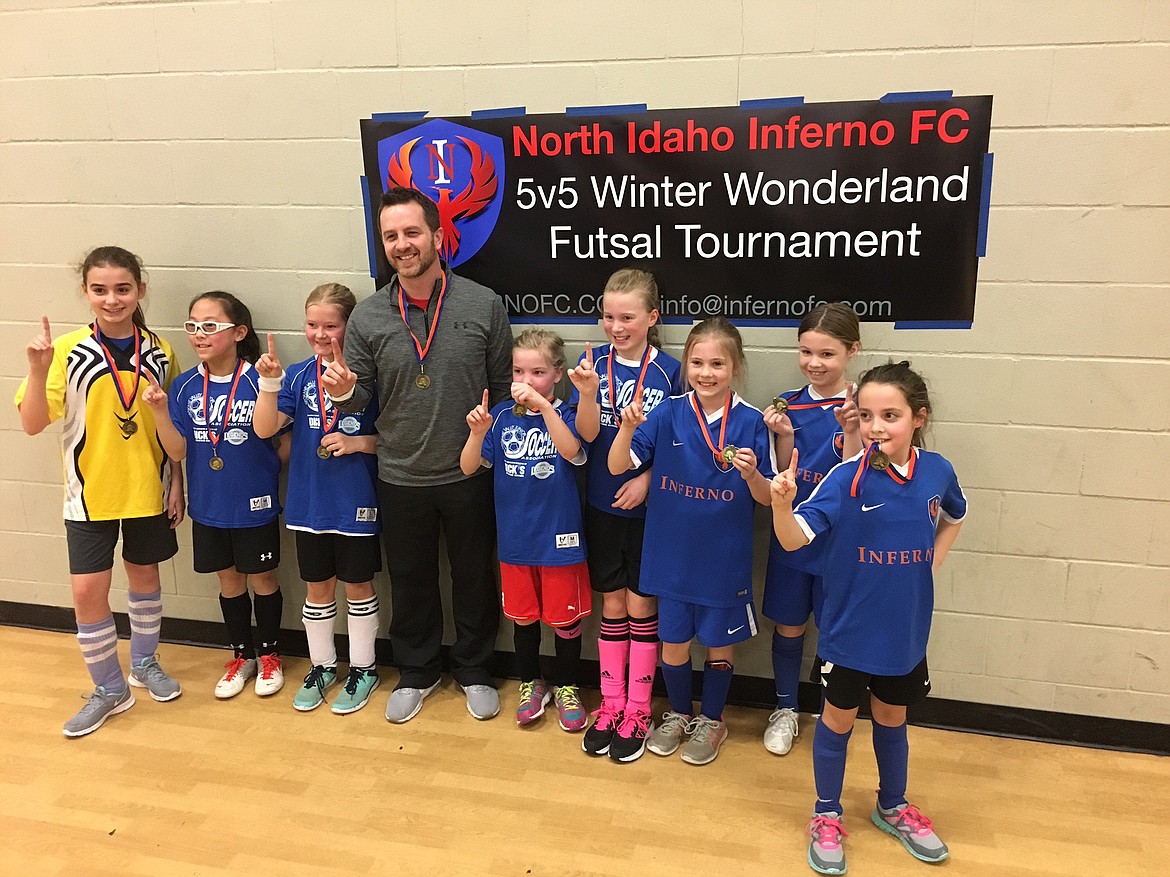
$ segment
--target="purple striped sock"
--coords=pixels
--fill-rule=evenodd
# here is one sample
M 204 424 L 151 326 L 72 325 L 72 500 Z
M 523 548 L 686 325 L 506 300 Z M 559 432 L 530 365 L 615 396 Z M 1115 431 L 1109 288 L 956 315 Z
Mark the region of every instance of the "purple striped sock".
M 127 684 L 117 654 L 117 633 L 112 614 L 101 621 L 89 624 L 78 622 L 77 638 L 87 667 L 95 686 L 101 686 L 109 692 L 119 693 L 125 689 Z
M 132 591 L 128 591 L 128 612 L 131 630 L 130 646 L 132 667 L 157 654 L 162 618 L 161 588 L 152 594 L 140 594 Z

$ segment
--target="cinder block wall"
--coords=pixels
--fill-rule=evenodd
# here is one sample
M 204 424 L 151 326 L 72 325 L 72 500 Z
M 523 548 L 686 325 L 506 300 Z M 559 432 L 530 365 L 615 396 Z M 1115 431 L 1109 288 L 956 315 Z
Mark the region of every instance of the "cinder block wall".
M 931 379 L 938 409 L 931 442 L 954 461 L 971 499 L 971 519 L 940 579 L 931 660 L 936 694 L 981 702 L 1155 721 L 1170 721 L 1170 391 L 1170 246 L 1170 92 L 1161 85 L 1170 64 L 1170 6 L 1160 0 L 775 3 L 767 0 L 567 3 L 370 0 L 158 3 L 133 0 L 4 0 L 0 5 L 0 339 L 0 389 L 9 400 L 25 370 L 24 345 L 45 312 L 58 334 L 88 318 L 71 267 L 91 246 L 116 242 L 144 256 L 151 273 L 147 318 L 175 344 L 185 367 L 195 361 L 178 327 L 190 296 L 211 287 L 233 289 L 252 306 L 260 329 L 275 331 L 285 360 L 308 355 L 299 327 L 303 297 L 316 283 L 336 279 L 369 293 L 361 201 L 358 120 L 375 112 L 425 109 L 436 115 L 464 115 L 477 108 L 524 105 L 533 113 L 572 106 L 646 101 L 653 108 L 732 105 L 743 99 L 801 94 L 811 101 L 876 98 L 886 91 L 940 89 L 995 96 L 991 149 L 997 154 L 988 253 L 981 265 L 975 328 L 968 332 L 896 332 L 888 325 L 866 324 L 859 368 L 890 355 L 911 358 Z M 0 406 L 0 593 L 8 600 L 69 606 L 56 433 L 25 438 L 10 402 Z M 791 329 L 746 331 L 751 347 L 749 396 L 759 404 L 798 380 Z M 214 580 L 192 574 L 188 528 L 182 528 L 183 551 L 164 571 L 167 614 L 217 620 Z M 287 594 L 285 625 L 295 628 L 302 594 L 289 541 L 282 578 Z M 741 651 L 737 670 L 762 677 L 771 673 L 766 634 Z M 570 346 L 602 335 L 574 327 Z M 666 340 L 680 346 L 686 332 L 673 326 Z

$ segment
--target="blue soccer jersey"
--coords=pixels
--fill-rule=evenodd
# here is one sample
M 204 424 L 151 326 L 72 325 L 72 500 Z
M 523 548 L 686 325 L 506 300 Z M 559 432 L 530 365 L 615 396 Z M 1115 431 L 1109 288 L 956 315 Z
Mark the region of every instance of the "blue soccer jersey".
M 967 502 L 950 463 L 940 455 L 915 448 L 907 467 L 892 467 L 880 472 L 865 465 L 862 453 L 833 468 L 808 498 L 795 509 L 796 519 L 809 537 L 824 542 L 824 604 L 821 612 L 818 651 L 824 660 L 876 675 L 900 676 L 909 673 L 925 656 L 934 601 L 932 568 L 936 527 L 940 515 L 955 523 L 966 515 Z
M 799 453 L 799 465 L 796 473 L 797 491 L 794 505 L 808 498 L 816 486 L 834 466 L 841 462 L 844 444 L 844 434 L 833 412 L 844 402 L 844 397 L 825 398 L 816 393 L 810 386 L 780 394 L 789 404 L 787 414 L 794 430 L 794 444 Z M 821 575 L 824 543 L 815 541 L 797 551 L 787 553 L 780 545 L 772 531 L 769 546 L 769 577 L 779 571 L 773 569 L 774 565 L 791 568 L 814 575 Z
M 647 593 L 712 607 L 740 606 L 752 597 L 753 516 L 756 504 L 743 477 L 733 465 L 717 462 L 702 431 L 692 403 L 693 393 L 672 397 L 654 410 L 635 432 L 630 453 L 634 465 L 652 465 L 653 471 L 649 493 L 639 589 Z M 724 444 L 753 449 L 762 475 L 770 480 L 776 473 L 774 449 L 760 411 L 735 395 L 729 415 Z M 718 446 L 723 410 L 705 419 L 711 440 Z
M 556 450 L 542 414 L 530 412 L 518 417 L 513 411 L 513 403 L 510 399 L 492 409 L 493 423 L 484 438 L 481 454 L 484 464 L 493 468 L 499 561 L 517 565 L 544 566 L 564 566 L 581 562 L 586 558 L 581 509 L 574 467 L 585 463 L 587 456 L 584 446 L 571 464 Z M 557 399 L 555 409 L 575 436 L 575 410 Z
M 644 466 L 617 476 L 610 474 L 607 463 L 608 452 L 620 427 L 616 414 L 632 402 L 641 369 L 641 362 L 621 359 L 612 349 L 612 345 L 604 344 L 595 350 L 594 367 L 600 378 L 598 397 L 600 412 L 600 431 L 590 446 L 590 459 L 587 465 L 587 500 L 590 505 L 613 515 L 635 518 L 645 517 L 647 507 L 643 504 L 631 509 L 613 508 L 614 497 L 621 486 L 644 471 Z M 681 392 L 679 360 L 651 346 L 651 355 L 642 384 L 642 405 L 646 415 L 669 397 Z M 574 385 L 568 403 L 575 408 L 579 405 L 579 393 Z M 608 376 L 611 356 L 616 393 L 611 393 Z
M 258 438 L 253 431 L 253 414 L 258 392 L 258 375 L 252 365 L 244 362 L 232 395 L 233 376 L 209 376 L 206 421 L 204 417 L 204 368 L 202 364 L 181 374 L 174 382 L 169 393 L 169 410 L 172 421 L 187 441 L 186 471 L 188 490 L 188 513 L 192 519 L 207 526 L 229 529 L 257 527 L 272 521 L 279 516 L 278 481 L 280 462 L 272 441 Z M 214 456 L 222 461 L 222 469 L 210 468 Z M 220 436 L 213 455 L 211 435 Z M 232 398 L 231 410 L 224 421 L 229 394 Z
M 289 529 L 348 535 L 374 535 L 380 531 L 375 485 L 377 463 L 375 455 L 364 453 L 346 454 L 322 459 L 318 454 L 325 427 L 347 436 L 374 435 L 378 408 L 377 397 L 372 398 L 366 409 L 358 414 L 340 413 L 326 395 L 319 393 L 317 378 L 318 357 L 314 356 L 289 368 L 278 397 L 278 409 L 292 419 L 292 438 L 284 523 Z M 320 399 L 325 399 L 324 423 L 320 406 Z

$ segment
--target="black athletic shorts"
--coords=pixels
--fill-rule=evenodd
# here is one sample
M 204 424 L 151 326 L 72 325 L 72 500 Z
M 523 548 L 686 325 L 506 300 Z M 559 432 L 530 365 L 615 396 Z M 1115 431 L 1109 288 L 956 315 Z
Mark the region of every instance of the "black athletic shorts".
M 257 527 L 232 529 L 211 527 L 192 520 L 194 571 L 201 573 L 213 573 L 234 567 L 239 573 L 247 575 L 267 572 L 276 569 L 280 561 L 280 536 L 278 520 Z
M 645 522 L 643 518 L 628 517 L 611 514 L 586 504 L 584 518 L 588 551 L 588 564 L 593 591 L 609 593 L 626 588 L 643 597 L 651 597 L 638 589 Z
M 843 710 L 856 709 L 866 702 L 867 691 L 884 703 L 895 706 L 911 706 L 924 700 L 930 691 L 929 673 L 926 657 L 908 674 L 901 676 L 884 676 L 871 674 L 828 662 L 817 656 L 816 662 L 826 701 Z
M 295 535 L 300 576 L 306 582 L 324 582 L 336 577 L 340 582 L 348 584 L 362 584 L 371 581 L 374 575 L 382 569 L 381 541 L 377 535 L 357 536 L 332 533 L 318 533 L 296 530 Z
M 139 565 L 151 565 L 170 559 L 177 553 L 177 541 L 169 517 L 164 513 L 156 516 L 103 521 L 65 521 L 70 570 L 73 575 L 91 574 L 112 569 L 114 552 L 120 529 L 123 541 L 122 556 L 125 561 Z

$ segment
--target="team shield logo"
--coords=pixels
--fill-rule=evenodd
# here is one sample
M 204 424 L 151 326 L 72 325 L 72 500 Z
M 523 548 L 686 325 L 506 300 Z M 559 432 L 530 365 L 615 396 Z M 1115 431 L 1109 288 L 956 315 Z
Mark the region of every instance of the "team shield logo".
M 397 185 L 416 189 L 434 200 L 438 206 L 443 237 L 440 256 L 454 268 L 473 257 L 488 240 L 498 219 L 504 196 L 504 147 L 502 138 L 436 118 L 378 142 L 378 161 L 383 192 Z
M 933 495 L 928 501 L 928 513 L 932 524 L 937 526 L 941 503 L 941 497 L 938 495 Z

